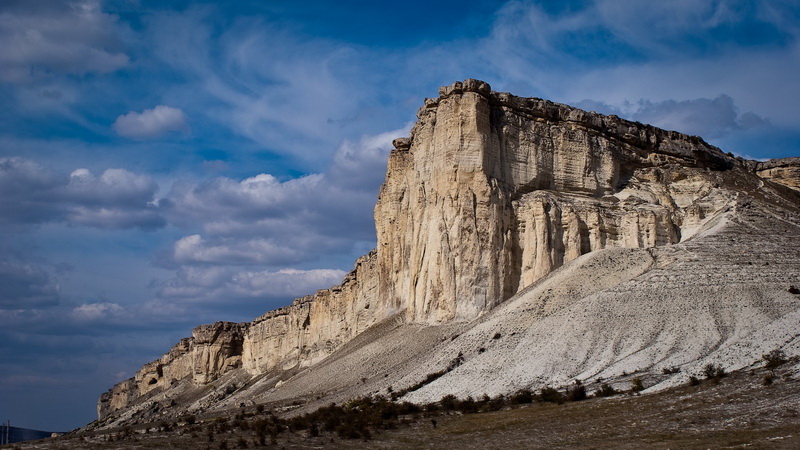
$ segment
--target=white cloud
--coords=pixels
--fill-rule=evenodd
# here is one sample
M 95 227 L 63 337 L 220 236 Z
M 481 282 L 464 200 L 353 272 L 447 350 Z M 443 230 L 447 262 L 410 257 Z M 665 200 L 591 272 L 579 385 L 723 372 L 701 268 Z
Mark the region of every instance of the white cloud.
M 236 265 L 246 264 L 275 265 L 283 265 L 295 263 L 301 260 L 300 249 L 278 244 L 268 239 L 259 238 L 253 239 L 238 239 L 224 238 L 209 242 L 205 240 L 199 235 L 195 234 L 182 238 L 174 244 L 173 260 L 179 264 L 202 264 L 206 263 Z
M 239 301 L 256 300 L 262 301 L 275 300 L 285 300 L 314 293 L 318 289 L 328 288 L 341 282 L 346 272 L 341 270 L 325 269 L 298 270 L 292 269 L 284 269 L 276 271 L 239 271 L 218 267 L 185 267 L 178 271 L 175 277 L 163 283 L 158 294 L 160 299 L 176 301 L 186 304 L 208 304 L 222 306 Z
M 37 225 L 42 223 L 64 221 L 72 223 L 110 229 L 131 228 L 158 228 L 165 225 L 165 220 L 155 205 L 155 195 L 159 187 L 149 176 L 136 174 L 123 169 L 107 169 L 98 178 L 86 169 L 76 169 L 67 177 L 61 177 L 33 161 L 23 158 L 0 158 L 0 186 L 4 193 L 0 200 L 4 212 L 0 219 L 0 223 L 9 226 Z
M 182 106 L 204 112 L 209 119 L 251 142 L 260 150 L 292 158 L 315 171 L 323 168 L 333 150 L 345 135 L 353 136 L 386 125 L 379 121 L 373 111 L 366 111 L 366 104 L 373 105 L 387 94 L 381 94 L 377 71 L 365 79 L 362 66 L 370 60 L 366 48 L 359 48 L 321 37 L 300 36 L 279 22 L 256 18 L 238 17 L 232 26 L 215 29 L 212 25 L 216 11 L 212 7 L 192 7 L 178 13 L 153 16 L 148 22 L 148 36 L 159 64 L 184 75 L 188 82 L 179 92 L 170 93 L 174 97 L 179 96 Z M 196 91 L 202 91 L 205 95 L 197 96 Z
M 180 109 L 163 105 L 159 105 L 152 109 L 145 110 L 141 113 L 135 112 L 130 112 L 117 118 L 113 125 L 114 130 L 121 136 L 129 138 L 142 140 L 159 138 L 170 132 L 189 132 L 188 119 L 185 113 Z
M 53 2 L 37 2 L 14 2 L 4 7 L 0 5 L 0 52 L 0 80 L 15 83 L 27 83 L 38 78 L 47 77 L 55 73 L 78 74 L 113 72 L 129 64 L 129 58 L 123 51 L 120 44 L 117 17 L 101 11 L 99 1 Z
M 106 320 L 120 315 L 124 312 L 124 308 L 116 303 L 108 302 L 101 302 L 97 303 L 83 304 L 72 310 L 72 315 L 75 319 L 83 321 L 94 321 L 99 319 Z
M 313 261 L 339 253 L 346 254 L 356 250 L 361 251 L 374 245 L 374 223 L 372 212 L 380 185 L 384 179 L 387 158 L 393 139 L 408 134 L 409 126 L 376 135 L 367 135 L 354 142 L 345 141 L 335 151 L 333 161 L 326 172 L 282 181 L 269 174 L 261 174 L 239 181 L 228 178 L 218 178 L 206 183 L 177 183 L 159 204 L 171 222 L 193 233 L 177 241 L 162 264 L 170 267 L 177 265 L 256 265 L 268 267 L 284 267 Z

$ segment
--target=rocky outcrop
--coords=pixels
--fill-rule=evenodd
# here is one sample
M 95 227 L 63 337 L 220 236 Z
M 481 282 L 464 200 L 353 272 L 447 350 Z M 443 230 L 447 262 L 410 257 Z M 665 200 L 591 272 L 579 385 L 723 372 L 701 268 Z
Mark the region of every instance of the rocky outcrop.
M 775 159 L 757 163 L 754 169 L 757 175 L 762 178 L 777 182 L 800 191 L 800 157 Z
M 157 360 L 144 365 L 133 377 L 118 384 L 101 396 L 98 405 L 98 416 L 102 418 L 114 411 L 123 408 L 138 398 L 144 397 L 150 392 L 168 387 L 180 381 L 190 380 L 194 383 L 205 384 L 233 369 L 241 367 L 243 337 L 248 324 L 225 322 L 218 322 L 210 325 L 202 325 L 193 329 L 191 338 L 184 338 L 167 353 Z
M 240 366 L 251 376 L 314 365 L 373 326 L 392 317 L 416 326 L 470 321 L 481 316 L 581 255 L 606 248 L 649 248 L 682 242 L 696 233 L 710 219 L 727 210 L 736 194 L 725 187 L 723 174 L 734 173 L 745 185 L 759 182 L 753 173 L 791 186 L 796 177 L 796 163 L 760 165 L 731 157 L 700 139 L 543 100 L 493 92 L 487 83 L 470 79 L 441 89 L 438 98 L 426 99 L 409 137 L 396 139 L 375 210 L 377 249 L 359 259 L 340 285 L 294 301 L 291 305 L 265 314 L 248 324 L 219 323 L 194 329 L 193 336 L 101 397 L 99 409 L 100 418 L 180 381 L 203 385 Z

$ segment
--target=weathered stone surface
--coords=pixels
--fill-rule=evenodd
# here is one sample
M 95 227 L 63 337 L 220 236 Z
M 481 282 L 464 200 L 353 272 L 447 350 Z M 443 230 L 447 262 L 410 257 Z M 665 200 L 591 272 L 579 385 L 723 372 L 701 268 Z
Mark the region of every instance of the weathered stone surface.
M 795 157 L 791 158 L 786 158 L 769 160 L 764 162 L 759 162 L 755 167 L 756 174 L 762 178 L 777 182 L 795 189 L 800 190 L 800 157 Z
M 713 181 L 701 174 L 705 170 L 725 170 L 737 167 L 737 161 L 697 138 L 537 99 L 528 99 L 490 91 L 485 83 L 469 80 L 441 88 L 439 100 L 420 109 L 408 151 L 392 151 L 386 178 L 375 213 L 378 238 L 378 259 L 382 295 L 389 295 L 390 303 L 406 310 L 409 321 L 436 323 L 452 320 L 469 320 L 492 308 L 564 263 L 586 252 L 611 246 L 643 247 L 675 243 L 725 202 L 706 198 L 714 195 Z
M 267 313 L 248 324 L 218 323 L 197 328 L 172 350 L 102 396 L 97 410 L 101 418 L 178 383 L 207 384 L 240 367 L 250 376 L 314 366 L 375 325 L 394 318 L 412 328 L 444 323 L 454 327 L 480 317 L 586 253 L 615 248 L 651 248 L 683 243 L 733 208 L 740 188 L 756 190 L 771 181 L 798 188 L 798 158 L 762 163 L 737 159 L 694 137 L 542 100 L 493 92 L 487 83 L 471 79 L 441 88 L 439 98 L 427 99 L 408 138 L 396 138 L 375 210 L 377 249 L 359 259 L 340 285 L 295 300 L 291 305 Z

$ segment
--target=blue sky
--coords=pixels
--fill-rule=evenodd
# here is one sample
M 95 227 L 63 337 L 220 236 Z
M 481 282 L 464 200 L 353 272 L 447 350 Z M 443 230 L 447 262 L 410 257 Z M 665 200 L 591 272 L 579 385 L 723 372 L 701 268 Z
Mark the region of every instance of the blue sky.
M 755 159 L 800 156 L 800 8 L 795 1 L 678 0 L 666 2 L 624 0 L 479 2 L 263 1 L 222 2 L 123 0 L 48 1 L 4 0 L 0 5 L 0 393 L 0 416 L 19 426 L 51 430 L 68 430 L 94 420 L 97 396 L 161 354 L 196 325 L 220 320 L 245 321 L 315 290 L 338 283 L 358 256 L 374 247 L 373 207 L 393 138 L 406 135 L 424 98 L 437 96 L 437 87 L 470 77 L 488 81 L 495 90 L 548 99 L 702 136 L 724 150 Z

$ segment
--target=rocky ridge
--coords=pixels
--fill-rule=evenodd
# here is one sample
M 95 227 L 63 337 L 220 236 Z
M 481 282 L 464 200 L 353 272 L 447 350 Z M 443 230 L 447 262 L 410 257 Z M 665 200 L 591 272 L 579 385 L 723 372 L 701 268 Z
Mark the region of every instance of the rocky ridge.
M 409 137 L 396 139 L 375 210 L 377 249 L 359 259 L 340 285 L 294 301 L 291 305 L 265 314 L 249 323 L 201 325 L 166 354 L 102 396 L 97 411 L 105 422 L 134 420 L 163 407 L 191 411 L 235 406 L 237 401 L 278 401 L 310 395 L 330 400 L 349 395 L 360 380 L 365 393 L 413 385 L 427 374 L 472 351 L 475 357 L 407 396 L 416 401 L 447 393 L 467 395 L 504 393 L 527 385 L 565 382 L 574 377 L 599 379 L 617 376 L 632 369 L 701 364 L 735 335 L 739 346 L 777 320 L 797 324 L 797 301 L 787 288 L 800 284 L 800 249 L 774 238 L 778 227 L 797 236 L 800 175 L 800 157 L 756 163 L 731 156 L 697 138 L 546 101 L 493 92 L 485 82 L 469 80 L 441 88 L 437 99 L 426 99 Z M 747 231 L 760 239 L 741 240 L 748 261 L 758 260 L 758 250 L 776 246 L 770 278 L 752 278 L 753 269 L 736 263 L 725 266 L 744 280 L 755 279 L 765 288 L 754 288 L 750 309 L 763 310 L 754 326 L 742 328 L 737 321 L 686 346 L 665 344 L 658 333 L 682 325 L 661 316 L 677 317 L 697 306 L 677 300 L 695 299 L 704 267 L 711 286 L 726 255 L 706 250 L 732 231 L 736 243 Z M 612 351 L 602 348 L 601 334 L 619 331 L 603 309 L 646 292 L 644 304 L 663 311 L 651 320 L 652 311 L 637 319 L 649 324 L 646 337 L 626 327 Z M 719 304 L 711 301 L 708 316 L 691 325 L 696 330 L 718 322 Z M 551 358 L 562 339 L 583 352 L 580 356 Z M 751 349 L 730 361 L 743 367 L 757 350 Z M 486 334 L 506 336 L 502 345 L 486 345 Z M 786 349 L 797 350 L 797 336 L 783 336 Z M 624 349 L 640 354 L 634 365 Z M 646 340 L 626 347 L 625 338 Z M 565 335 L 556 339 L 552 334 L 554 326 Z M 693 275 L 678 287 L 681 274 Z

